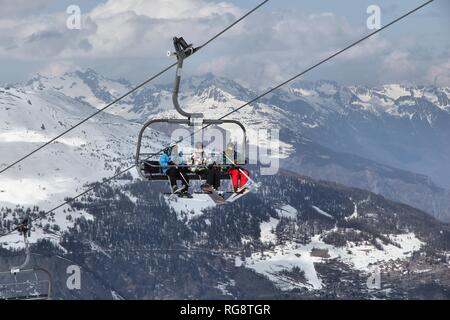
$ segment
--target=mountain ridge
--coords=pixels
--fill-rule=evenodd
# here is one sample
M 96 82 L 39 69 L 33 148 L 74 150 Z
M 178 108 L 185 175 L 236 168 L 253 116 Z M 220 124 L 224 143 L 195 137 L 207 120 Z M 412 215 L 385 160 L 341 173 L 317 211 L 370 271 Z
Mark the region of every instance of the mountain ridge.
M 394 84 L 381 86 L 372 90 L 358 86 L 341 87 L 336 82 L 323 80 L 315 82 L 298 81 L 231 116 L 242 121 L 251 129 L 280 128 L 283 150 L 281 166 L 291 168 L 301 173 L 322 179 L 327 178 L 349 185 L 368 189 L 427 211 L 443 219 L 450 219 L 450 209 L 449 192 L 431 176 L 421 170 L 411 169 L 407 162 L 416 161 L 419 156 L 404 142 L 386 147 L 381 144 L 392 140 L 377 128 L 387 124 L 387 130 L 392 131 L 400 125 L 409 136 L 417 128 L 416 121 L 430 133 L 430 124 L 447 114 L 449 89 L 426 86 L 411 87 Z M 209 74 L 187 78 L 181 85 L 180 102 L 188 111 L 203 112 L 209 117 L 215 118 L 232 110 L 254 97 L 257 93 L 231 80 Z M 61 77 L 38 77 L 29 81 L 26 86 L 27 90 L 42 92 L 58 92 L 99 109 L 112 100 L 112 96 L 119 95 L 130 89 L 130 83 L 124 80 L 108 79 L 89 69 L 67 73 Z M 171 84 L 151 84 L 106 111 L 133 122 L 142 122 L 152 117 L 175 117 L 171 99 Z M 445 145 L 445 135 L 437 140 L 432 135 L 415 141 L 428 140 L 440 141 L 440 145 Z M 400 164 L 391 160 L 399 154 L 410 158 Z M 386 101 L 367 111 L 366 106 L 382 98 Z M 415 105 L 409 106 L 411 99 L 428 107 L 424 110 Z M 444 147 L 441 155 L 436 157 L 441 163 L 445 163 L 446 152 Z M 414 109 L 421 111 L 415 118 L 405 114 Z M 373 143 L 364 136 L 379 136 L 383 138 Z M 441 120 L 436 122 L 440 128 L 446 123 Z M 387 121 L 380 110 L 389 116 Z M 438 171 L 439 176 L 445 177 L 445 173 Z M 340 105 L 345 98 L 348 105 Z M 430 101 L 438 101 L 435 107 Z M 397 114 L 394 110 L 401 110 L 401 115 Z M 388 123 L 393 117 L 396 122 Z M 361 135 L 369 127 L 368 133 Z M 95 103 L 90 100 L 94 96 Z M 362 145 L 358 140 L 365 141 Z

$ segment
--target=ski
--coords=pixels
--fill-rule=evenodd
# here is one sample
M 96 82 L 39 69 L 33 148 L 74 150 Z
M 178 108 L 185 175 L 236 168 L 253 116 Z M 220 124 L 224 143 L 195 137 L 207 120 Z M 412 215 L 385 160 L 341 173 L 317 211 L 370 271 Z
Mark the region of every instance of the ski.
M 164 194 L 165 199 L 172 202 L 173 200 L 174 202 L 177 201 L 179 199 L 186 199 L 190 201 L 199 202 L 207 202 L 208 200 L 203 199 L 199 199 L 192 195 L 191 196 L 193 197 L 180 197 L 176 195 L 165 193 L 167 194 Z
M 169 199 L 174 199 L 178 197 L 182 194 L 181 191 L 186 187 L 182 186 L 181 187 L 177 189 L 170 194 Z
M 191 194 L 188 192 L 182 192 L 184 193 L 179 193 L 177 194 L 179 198 L 187 198 L 191 199 L 193 198 L 192 194 Z
M 247 188 L 246 189 L 240 192 L 235 193 L 229 197 L 226 201 L 226 202 L 230 203 L 234 202 L 248 193 L 252 191 L 251 190 Z
M 225 199 L 217 193 L 218 192 L 211 187 L 209 188 L 202 188 L 202 189 L 215 203 L 219 205 L 222 204 L 226 203 Z

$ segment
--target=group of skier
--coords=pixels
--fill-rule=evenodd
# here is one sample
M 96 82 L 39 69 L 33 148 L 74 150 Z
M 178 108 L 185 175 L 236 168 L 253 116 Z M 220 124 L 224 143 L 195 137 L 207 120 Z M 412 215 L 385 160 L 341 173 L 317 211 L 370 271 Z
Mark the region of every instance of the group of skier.
M 246 186 L 249 179 L 249 172 L 238 166 L 238 154 L 233 143 L 229 143 L 222 153 L 213 148 L 210 152 L 206 152 L 201 142 L 198 142 L 187 161 L 185 161 L 183 153 L 178 148 L 178 144 L 164 150 L 160 157 L 159 161 L 162 172 L 168 176 L 171 184 L 172 192 L 181 195 L 189 195 L 189 179 L 186 173 L 191 172 L 198 174 L 205 178 L 206 183 L 201 186 L 203 192 L 210 193 L 214 193 L 218 191 L 220 186 L 221 176 L 225 173 L 230 175 L 233 187 L 235 193 L 242 193 L 248 191 Z M 178 179 L 182 182 L 180 189 L 177 184 Z

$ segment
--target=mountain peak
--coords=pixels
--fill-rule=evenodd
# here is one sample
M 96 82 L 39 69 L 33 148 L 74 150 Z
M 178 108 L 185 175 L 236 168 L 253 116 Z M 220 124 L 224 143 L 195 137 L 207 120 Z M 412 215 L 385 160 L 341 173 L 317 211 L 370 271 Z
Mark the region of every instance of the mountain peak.
M 217 89 L 230 94 L 235 97 L 242 100 L 248 99 L 250 96 L 254 95 L 251 90 L 244 87 L 240 84 L 234 80 L 228 78 L 217 76 L 211 73 L 204 74 L 206 75 L 193 76 L 187 79 L 187 88 L 196 92 L 197 96 L 201 94 L 207 90 L 211 90 L 212 88 Z
M 88 69 L 80 70 L 76 70 L 74 73 L 75 74 L 79 76 L 81 78 L 92 78 L 90 79 L 99 78 L 104 78 L 103 76 L 99 74 L 94 70 L 90 68 L 86 68 Z M 64 75 L 72 75 L 73 73 L 69 72 Z

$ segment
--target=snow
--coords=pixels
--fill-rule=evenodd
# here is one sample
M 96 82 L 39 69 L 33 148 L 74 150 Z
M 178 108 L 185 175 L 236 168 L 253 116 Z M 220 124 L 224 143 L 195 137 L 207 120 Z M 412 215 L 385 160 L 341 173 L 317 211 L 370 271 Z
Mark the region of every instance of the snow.
M 216 287 L 223 295 L 232 296 L 232 294 L 229 290 L 228 288 L 230 287 L 234 287 L 235 285 L 235 281 L 233 280 L 229 280 L 228 282 L 224 283 L 218 283 Z
M 2 174 L 0 189 L 5 191 L 0 194 L 0 203 L 9 206 L 14 206 L 18 203 L 25 205 L 37 205 L 44 209 L 50 208 L 68 196 L 72 195 L 76 189 L 82 188 L 84 184 L 97 181 L 114 173 L 114 162 L 109 169 L 105 167 L 105 162 L 114 158 L 120 158 L 122 154 L 124 164 L 131 163 L 134 150 L 134 136 L 138 131 L 138 126 L 127 122 L 119 118 L 103 114 L 102 117 L 84 124 L 82 130 L 76 129 L 59 140 Z M 2 156 L 1 169 L 54 137 L 84 117 L 93 113 L 95 109 L 56 93 L 14 91 L 16 97 L 0 98 L 1 101 L 6 100 L 15 106 L 10 111 L 0 110 L 0 117 L 8 119 L 7 125 L 0 127 L 0 152 Z M 40 130 L 41 124 L 45 124 L 45 130 Z M 32 106 L 27 103 L 28 99 L 32 99 Z
M 364 94 L 357 94 L 358 99 L 363 102 L 370 102 L 370 101 L 372 97 L 369 93 L 368 91 Z
M 132 203 L 136 204 L 138 202 L 138 198 L 130 193 L 131 192 L 125 192 L 125 194 L 129 199 Z
M 356 203 L 354 203 L 354 212 L 352 213 L 353 214 L 347 217 L 345 217 L 346 222 L 347 221 L 358 218 L 358 208 Z
M 290 90 L 292 91 L 291 92 L 300 96 L 313 96 L 318 94 L 315 91 L 311 90 L 309 90 L 301 88 L 294 88 Z
M 126 300 L 116 292 L 113 290 L 111 290 L 111 295 L 113 300 Z
M 35 78 L 31 80 L 27 88 L 35 90 L 57 91 L 62 93 L 69 97 L 82 101 L 89 104 L 95 108 L 99 109 L 103 107 L 114 98 L 120 96 L 131 89 L 129 86 L 121 83 L 119 81 L 107 79 L 102 76 L 97 74 L 92 70 L 87 70 L 86 72 L 80 71 L 67 73 L 60 77 L 47 77 L 39 75 Z M 106 110 L 106 112 L 117 115 L 126 116 L 126 111 L 125 113 L 117 106 Z M 98 85 L 96 88 L 92 86 L 98 81 Z M 98 95 L 105 95 L 105 98 L 98 97 Z M 124 99 L 123 103 L 129 100 L 128 99 Z M 88 83 L 92 80 L 92 84 Z M 108 96 L 108 100 L 104 99 Z
M 389 85 L 384 85 L 383 88 L 383 92 L 389 97 L 395 100 L 396 100 L 401 97 L 405 96 L 409 96 L 412 94 L 402 86 L 398 84 L 391 84 Z
M 73 228 L 77 219 L 82 218 L 93 221 L 94 217 L 90 214 L 82 210 L 69 212 L 67 210 L 64 214 L 63 210 L 59 210 L 54 213 L 53 217 L 48 216 L 45 218 L 34 223 L 30 237 L 28 239 L 30 244 L 36 243 L 40 240 L 46 240 L 51 242 L 61 250 L 66 253 L 68 251 L 58 244 L 61 239 L 61 235 L 66 232 L 71 228 Z M 15 250 L 24 249 L 25 245 L 23 241 L 23 237 L 16 233 L 12 233 L 6 236 L 5 236 L 0 239 L 0 246 L 7 249 L 13 249 Z M 49 223 L 51 232 L 44 232 L 43 227 Z M 53 224 L 59 226 L 59 231 L 55 232 L 52 228 Z M 72 217 L 71 221 L 67 220 L 68 214 Z M 8 215 L 5 219 L 12 219 Z
M 423 244 L 413 233 L 395 235 L 385 235 L 397 243 L 400 247 L 392 245 L 384 245 L 381 251 L 369 243 L 357 244 L 349 241 L 345 247 L 337 247 L 324 243 L 320 234 L 313 237 L 309 243 L 304 245 L 289 241 L 284 244 L 278 245 L 273 249 L 260 252 L 254 253 L 243 261 L 239 257 L 234 258 L 236 266 L 244 266 L 266 276 L 282 290 L 291 290 L 298 287 L 302 287 L 311 290 L 323 289 L 323 283 L 315 269 L 314 264 L 326 261 L 328 259 L 337 259 L 355 269 L 368 273 L 372 270 L 373 265 L 381 264 L 405 259 L 411 256 L 413 252 L 420 250 Z M 279 273 L 284 270 L 292 270 L 293 267 L 297 267 L 304 272 L 306 283 L 295 281 Z M 326 250 L 329 257 L 319 257 L 310 255 L 313 249 L 317 249 Z
M 291 219 L 297 219 L 298 211 L 293 207 L 287 204 L 286 204 L 281 207 L 275 210 L 280 218 L 283 217 Z
M 31 235 L 28 239 L 30 244 L 36 243 L 38 240 L 42 240 L 44 239 L 49 241 L 60 248 L 63 252 L 67 252 L 67 250 L 58 244 L 60 239 L 56 234 L 49 233 L 45 233 L 41 228 L 35 228 L 31 234 Z M 0 243 L 1 247 L 10 250 L 22 250 L 25 248 L 25 244 L 23 240 L 23 237 L 17 234 L 13 233 L 8 235 L 1 238 Z
M 0 133 L 0 143 L 15 143 L 19 142 L 34 143 L 46 143 L 49 139 L 48 137 L 40 133 L 23 129 L 21 130 L 17 130 Z M 75 147 L 79 147 L 86 143 L 86 141 L 81 139 L 77 137 L 73 138 L 65 138 L 63 137 L 58 140 L 59 143 L 67 144 L 66 145 Z
M 110 255 L 101 247 L 92 241 L 89 241 L 89 245 L 90 245 L 92 251 L 101 253 L 110 259 L 112 259 Z
M 314 262 L 320 262 L 322 258 L 312 257 L 310 254 L 313 244 L 305 246 L 298 245 L 290 241 L 284 245 L 277 245 L 274 250 L 267 251 L 262 254 L 260 252 L 254 253 L 243 262 L 240 258 L 236 258 L 236 266 L 242 265 L 268 277 L 273 282 L 282 290 L 291 290 L 298 287 L 314 290 L 321 289 L 323 285 L 322 281 L 318 276 L 314 266 Z M 278 274 L 284 270 L 290 270 L 294 267 L 299 267 L 305 274 L 306 283 L 295 282 L 282 275 Z
M 328 213 L 315 206 L 312 206 L 313 209 L 318 213 L 329 218 L 334 219 L 334 217 Z
M 38 206 L 40 210 L 46 211 L 64 202 L 66 197 L 74 196 L 85 189 L 85 185 L 113 175 L 116 168 L 130 165 L 133 161 L 136 137 L 141 126 L 116 116 L 103 114 L 98 117 L 88 121 L 63 137 L 2 174 L 0 181 L 0 206 L 14 208 L 19 204 L 24 207 Z M 27 154 L 96 111 L 93 107 L 72 99 L 58 92 L 25 90 L 12 88 L 6 91 L 0 90 L 0 106 L 8 104 L 8 108 L 0 107 L 0 153 L 2 157 L 0 164 L 1 169 Z M 58 242 L 61 233 L 66 231 L 74 225 L 65 218 L 70 214 L 75 219 L 82 216 L 87 219 L 94 218 L 84 212 L 64 212 L 65 207 L 55 211 L 54 221 L 48 217 L 41 222 L 43 226 L 48 222 L 52 227 L 55 223 L 61 228 L 55 235 L 43 233 L 39 225 L 34 225 L 35 231 L 30 239 L 32 243 L 42 238 Z M 19 248 L 23 247 L 20 237 L 16 232 L 10 236 L 0 239 L 3 247 Z M 154 148 L 160 147 L 168 138 L 159 134 L 155 135 Z M 11 215 L 5 219 L 12 219 Z M 41 129 L 43 123 L 45 128 Z
M 419 270 L 415 270 L 414 273 L 418 274 L 427 273 L 433 270 L 432 268 L 428 268 L 428 269 Z
M 65 197 L 72 196 L 84 190 L 86 184 L 101 180 L 114 174 L 116 167 L 125 167 L 133 162 L 136 138 L 141 126 L 126 119 L 144 120 L 151 116 L 159 117 L 175 115 L 171 100 L 171 84 L 166 88 L 156 90 L 150 86 L 143 89 L 153 101 L 144 103 L 137 108 L 131 97 L 108 111 L 114 114 L 103 113 L 87 122 L 61 139 L 37 153 L 19 165 L 5 172 L 0 180 L 0 205 L 14 208 L 17 204 L 26 205 L 37 205 L 43 210 L 49 209 L 64 201 Z M 0 89 L 0 169 L 54 137 L 105 105 L 106 101 L 89 84 L 90 80 L 98 81 L 97 90 L 116 96 L 128 90 L 128 85 L 87 72 L 83 73 L 72 72 L 60 77 L 51 78 L 41 77 L 35 79 L 25 88 Z M 295 151 L 293 145 L 276 137 L 273 141 L 258 132 L 270 128 L 298 128 L 298 118 L 293 118 L 283 110 L 270 104 L 256 103 L 234 114 L 230 117 L 242 121 L 248 129 L 250 145 L 271 149 L 269 160 L 286 158 Z M 181 93 L 184 108 L 190 112 L 204 112 L 206 118 L 216 118 L 231 111 L 247 102 L 248 96 L 253 96 L 252 92 L 240 88 L 231 81 L 216 79 L 209 86 L 201 88 L 204 78 L 200 81 Z M 373 112 L 381 110 L 394 114 L 397 107 L 392 100 L 402 96 L 421 96 L 432 101 L 436 100 L 435 89 L 413 89 L 394 84 L 376 88 L 363 88 L 358 96 Z M 328 82 L 320 82 L 305 88 L 290 88 L 285 90 L 282 99 L 299 100 L 299 96 L 315 110 L 320 118 L 331 110 L 343 112 L 334 99 L 320 93 L 332 94 L 338 92 L 339 88 Z M 204 210 L 216 205 L 208 196 L 200 197 L 193 201 L 182 199 L 168 203 L 181 219 L 198 217 Z M 294 208 L 281 207 L 277 210 L 279 217 L 285 216 L 295 219 L 297 213 Z M 62 231 L 70 227 L 65 220 L 66 214 L 58 209 L 55 222 L 62 225 Z M 155 133 L 156 139 L 152 147 L 158 150 L 169 138 Z M 314 128 L 320 124 L 310 119 L 306 119 L 299 130 Z M 313 207 L 316 212 L 329 218 L 334 217 L 317 207 Z M 357 207 L 349 219 L 357 218 Z M 440 92 L 448 95 L 448 89 L 443 88 Z M 11 241 L 16 242 L 21 239 L 12 237 Z M 130 196 L 130 200 L 136 202 L 137 198 Z M 40 129 L 43 123 L 46 130 Z
M 302 125 L 311 129 L 317 128 L 321 126 L 315 122 L 312 124 L 304 122 L 302 122 Z
M 192 219 L 203 215 L 204 211 L 208 209 L 216 206 L 216 203 L 211 199 L 209 195 L 205 194 L 194 194 L 192 199 L 187 198 L 171 197 L 167 195 L 164 198 L 169 207 L 177 214 L 177 218 L 182 221 L 186 218 L 188 223 Z
M 336 88 L 333 84 L 329 83 L 321 83 L 316 89 L 318 92 L 329 95 L 333 95 L 333 94 L 337 93 L 337 89 Z
M 415 105 L 416 103 L 417 102 L 413 99 L 405 99 L 398 103 L 399 106 L 403 106 L 410 107 Z
M 349 254 L 341 249 L 334 248 L 330 248 L 330 252 L 340 257 L 358 270 L 368 271 L 371 264 L 376 264 L 380 262 L 393 261 L 411 256 L 414 251 L 418 251 L 422 247 L 423 243 L 416 237 L 414 233 L 407 233 L 409 234 L 391 235 L 386 235 L 392 240 L 399 244 L 400 248 L 391 244 L 387 245 L 383 245 L 383 250 L 379 250 L 375 248 L 370 244 L 357 245 L 354 243 L 348 242 L 346 249 L 351 250 L 353 254 Z
M 266 243 L 276 243 L 276 238 L 275 229 L 278 224 L 279 220 L 271 217 L 268 222 L 262 222 L 260 225 L 260 238 L 261 242 Z

